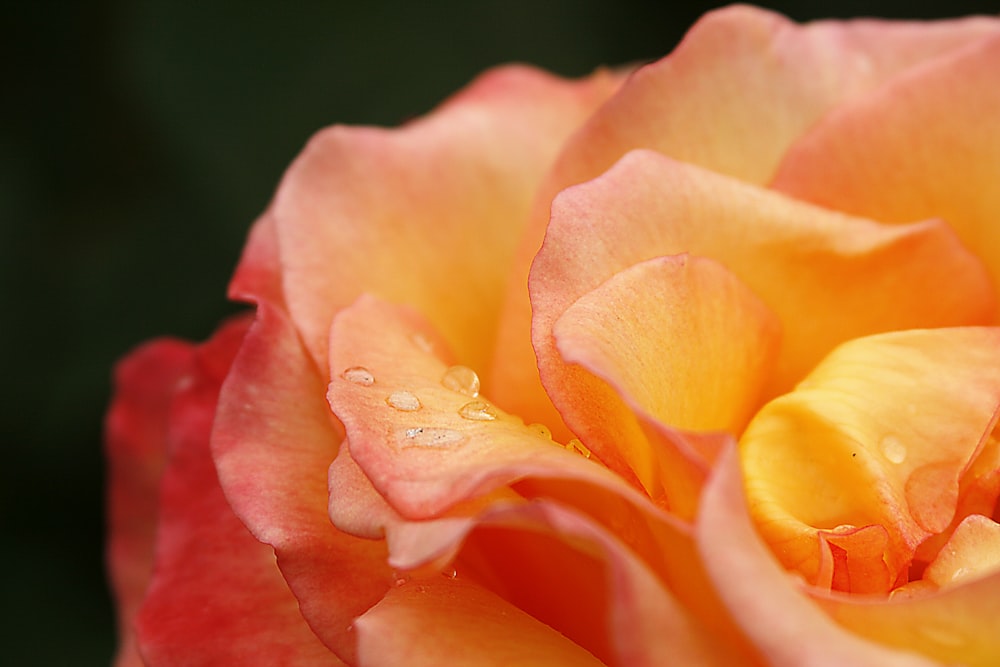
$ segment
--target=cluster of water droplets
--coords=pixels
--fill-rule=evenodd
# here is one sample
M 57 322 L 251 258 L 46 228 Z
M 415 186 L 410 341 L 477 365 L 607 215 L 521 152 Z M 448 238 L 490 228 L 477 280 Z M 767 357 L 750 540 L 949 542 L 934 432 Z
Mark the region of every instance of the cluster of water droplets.
M 500 419 L 500 414 L 495 406 L 479 397 L 481 383 L 477 373 L 465 365 L 453 365 L 446 369 L 440 381 L 441 387 L 470 398 L 457 409 L 458 417 L 473 422 L 491 422 Z M 466 441 L 466 435 L 458 430 L 445 427 L 423 426 L 413 426 L 397 431 L 397 441 L 401 447 L 452 448 Z M 423 407 L 418 395 L 406 390 L 394 390 L 385 397 L 385 404 L 400 412 L 419 412 Z M 370 387 L 376 384 L 376 378 L 370 370 L 362 366 L 353 366 L 344 370 L 341 375 L 344 380 L 363 387 Z M 565 448 L 589 459 L 592 453 L 579 439 L 572 439 Z M 539 436 L 551 441 L 552 437 L 551 431 L 544 424 L 534 423 L 526 427 Z M 423 336 L 414 338 L 414 343 L 427 352 L 432 351 L 432 344 Z

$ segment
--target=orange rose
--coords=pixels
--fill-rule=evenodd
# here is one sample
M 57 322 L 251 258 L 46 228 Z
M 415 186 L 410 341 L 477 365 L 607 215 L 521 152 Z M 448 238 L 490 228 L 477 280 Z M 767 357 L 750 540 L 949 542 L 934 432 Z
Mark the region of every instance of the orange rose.
M 111 467 L 111 568 L 123 629 L 118 665 L 232 664 L 913 665 L 1000 663 L 1000 442 L 993 433 L 1000 404 L 1000 327 L 996 329 L 1000 231 L 1000 20 L 971 19 L 925 24 L 868 21 L 796 25 L 763 10 L 737 6 L 706 15 L 671 56 L 630 74 L 605 72 L 571 83 L 522 66 L 494 69 L 428 116 L 396 130 L 336 127 L 316 135 L 287 173 L 271 205 L 254 227 L 229 292 L 256 306 L 255 316 L 230 321 L 205 345 L 154 341 L 122 362 L 107 426 Z

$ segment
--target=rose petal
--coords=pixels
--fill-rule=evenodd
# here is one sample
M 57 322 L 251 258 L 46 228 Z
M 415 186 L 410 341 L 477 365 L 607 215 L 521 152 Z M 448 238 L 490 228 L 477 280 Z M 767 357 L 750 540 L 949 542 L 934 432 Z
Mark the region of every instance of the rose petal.
M 225 373 L 211 373 L 212 365 L 225 368 L 234 355 L 248 322 L 241 320 L 226 328 L 198 352 L 203 362 L 191 368 L 190 383 L 174 397 L 169 419 L 170 460 L 162 482 L 156 552 L 156 569 L 137 619 L 139 643 L 144 659 L 156 666 L 238 664 L 263 661 L 291 665 L 327 665 L 336 660 L 311 631 L 298 611 L 298 604 L 275 565 L 273 550 L 255 540 L 232 512 L 220 488 L 208 448 L 218 392 Z
M 492 349 L 499 308 L 514 248 L 537 185 L 568 134 L 617 86 L 618 78 L 604 71 L 579 82 L 565 81 L 522 65 L 492 70 L 428 116 L 396 130 L 335 127 L 316 134 L 287 173 L 270 208 L 280 258 L 285 301 L 309 351 L 320 367 L 326 367 L 327 335 L 333 315 L 365 290 L 417 306 L 438 326 L 464 362 L 482 368 Z M 274 251 L 257 251 L 252 244 L 247 261 Z M 243 289 L 243 269 L 237 289 Z
M 705 490 L 695 531 L 697 542 L 708 572 L 732 615 L 765 657 L 767 664 L 779 667 L 872 666 L 931 667 L 934 663 L 907 652 L 892 650 L 867 641 L 837 626 L 796 588 L 791 577 L 781 569 L 755 532 L 749 518 L 741 482 L 739 461 L 735 450 L 730 449 L 723 455 Z
M 917 545 L 931 534 L 948 528 L 958 504 L 959 479 L 991 433 L 1000 399 L 1000 372 L 995 363 L 1000 344 L 1000 331 L 986 327 L 895 332 L 851 341 L 838 348 L 793 392 L 775 400 L 760 411 L 739 442 L 751 512 L 764 537 L 787 567 L 798 570 L 816 584 L 822 559 L 818 531 L 826 542 L 849 550 L 845 557 L 860 559 L 851 566 L 852 592 L 884 592 L 906 573 Z M 879 525 L 888 531 L 888 547 L 883 553 L 867 539 L 852 545 L 830 536 L 855 532 L 836 528 Z M 875 579 L 857 580 L 866 558 L 871 564 L 870 577 L 879 577 L 883 563 L 890 568 L 879 587 Z
M 830 109 L 879 85 L 906 68 L 949 52 L 982 35 L 1000 30 L 1000 20 L 981 18 L 937 22 L 825 21 L 799 26 L 767 10 L 740 5 L 709 12 L 695 25 L 672 55 L 640 70 L 570 139 L 542 188 L 519 247 L 514 276 L 524 276 L 543 239 L 552 200 L 561 189 L 597 177 L 633 148 L 646 148 L 760 185 L 770 180 L 787 148 Z M 533 368 L 535 356 L 528 344 L 532 312 L 520 280 L 510 282 L 492 373 L 497 379 L 494 399 L 507 409 L 538 422 L 556 423 Z
M 983 578 L 961 583 L 936 593 L 891 598 L 888 602 L 877 598 L 829 593 L 813 592 L 813 596 L 823 609 L 850 632 L 893 647 L 919 651 L 945 664 L 959 664 L 971 667 L 992 667 L 1000 662 L 1000 635 L 996 632 L 997 620 L 1000 616 L 1000 573 L 995 572 Z
M 934 562 L 927 567 L 923 577 L 942 587 L 984 576 L 1000 569 L 1000 524 L 982 515 L 969 515 L 960 523 Z
M 389 592 L 383 600 L 355 622 L 359 645 L 359 664 L 365 667 L 408 665 L 452 665 L 457 658 L 464 665 L 602 665 L 599 660 L 558 633 L 491 593 L 475 585 L 441 578 L 402 586 Z
M 775 179 L 774 187 L 791 195 L 835 209 L 888 222 L 902 222 L 929 217 L 940 217 L 952 225 L 963 242 L 983 257 L 995 284 L 1000 284 L 1000 228 L 996 223 L 1000 205 L 1000 188 L 995 187 L 1000 166 L 1000 70 L 1000 37 L 985 38 L 954 54 L 907 73 L 873 93 L 837 109 L 790 149 Z
M 119 362 L 115 370 L 114 397 L 106 419 L 106 433 L 109 485 L 108 499 L 109 531 L 107 561 L 112 588 L 117 602 L 119 645 L 115 661 L 116 667 L 131 667 L 143 664 L 137 652 L 133 627 L 133 619 L 146 591 L 152 573 L 154 541 L 158 512 L 159 483 L 166 463 L 166 436 L 169 407 L 175 393 L 193 370 L 196 352 L 193 345 L 178 340 L 162 339 L 147 343 Z
M 542 380 L 567 423 L 608 465 L 625 476 L 644 469 L 644 461 L 626 459 L 600 417 L 621 400 L 597 379 L 565 364 L 550 333 L 559 317 L 578 299 L 624 268 L 653 257 L 688 252 L 713 258 L 728 268 L 770 307 L 782 323 L 782 346 L 767 395 L 785 391 L 839 342 L 874 332 L 917 327 L 973 323 L 987 319 L 993 308 L 992 288 L 982 267 L 941 222 L 928 221 L 901 228 L 835 214 L 647 151 L 632 152 L 600 178 L 564 191 L 555 202 L 546 240 L 534 263 L 529 284 L 534 313 L 533 338 Z M 835 298 L 837 308 L 827 306 Z
M 258 307 L 257 315 L 223 388 L 211 444 L 220 480 L 234 511 L 258 539 L 274 547 L 282 573 L 300 603 L 302 613 L 320 638 L 345 661 L 351 662 L 355 641 L 347 629 L 352 619 L 375 603 L 391 585 L 392 574 L 385 562 L 385 544 L 349 536 L 335 529 L 329 522 L 326 471 L 335 456 L 342 437 L 324 400 L 324 384 L 286 315 L 265 303 Z
M 667 438 L 659 438 L 652 448 L 642 432 L 639 420 L 675 426 L 680 429 L 741 431 L 756 408 L 777 352 L 781 326 L 764 304 L 723 267 L 710 259 L 682 255 L 652 259 L 624 270 L 573 303 L 555 323 L 552 333 L 563 359 L 606 381 L 623 400 L 598 413 L 608 433 L 602 437 L 614 439 L 650 492 L 657 496 L 664 487 L 671 508 L 693 508 L 704 474 L 704 465 L 691 470 Z M 682 516 L 694 516 L 689 509 Z
M 425 321 L 410 310 L 391 305 L 367 295 L 339 313 L 330 332 L 331 383 L 327 394 L 334 411 L 346 428 L 352 456 L 374 487 L 397 513 L 408 519 L 436 518 L 451 507 L 526 477 L 573 479 L 635 497 L 640 496 L 614 474 L 553 442 L 538 425 L 525 426 L 520 420 L 497 409 L 485 398 L 445 386 L 450 365 L 427 349 L 425 341 L 429 341 L 448 358 L 441 341 Z M 371 384 L 351 381 L 349 370 L 360 368 L 371 374 Z

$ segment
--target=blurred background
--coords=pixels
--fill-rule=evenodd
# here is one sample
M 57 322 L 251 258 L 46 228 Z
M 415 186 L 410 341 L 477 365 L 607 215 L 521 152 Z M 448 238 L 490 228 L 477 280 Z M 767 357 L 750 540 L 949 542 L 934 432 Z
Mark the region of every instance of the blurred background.
M 599 65 L 652 60 L 670 51 L 698 15 L 720 3 L 674 3 L 634 0 L 514 0 L 406 2 L 290 2 L 133 0 L 80 2 L 42 0 L 5 11 L 0 146 L 0 344 L 4 461 L 0 468 L 0 561 L 4 581 L 0 622 L 6 635 L 3 663 L 13 665 L 108 665 L 114 648 L 113 612 L 104 580 L 102 423 L 114 360 L 143 340 L 165 334 L 201 340 L 235 307 L 225 301 L 225 288 L 251 221 L 264 209 L 284 169 L 315 130 L 335 122 L 392 125 L 424 112 L 489 66 L 513 60 L 534 63 L 564 75 L 584 75 Z M 847 0 L 836 3 L 786 2 L 767 5 L 799 20 L 831 16 L 942 17 L 997 10 L 989 2 L 968 0 L 932 3 Z

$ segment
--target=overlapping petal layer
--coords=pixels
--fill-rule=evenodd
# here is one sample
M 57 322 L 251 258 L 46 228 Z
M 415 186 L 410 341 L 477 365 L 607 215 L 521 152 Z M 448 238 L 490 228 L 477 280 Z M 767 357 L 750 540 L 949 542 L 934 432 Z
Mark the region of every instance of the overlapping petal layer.
M 156 524 L 159 512 L 158 489 L 166 462 L 168 421 L 171 402 L 183 379 L 191 372 L 197 354 L 193 345 L 179 341 L 163 339 L 146 343 L 120 362 L 115 370 L 115 397 L 106 420 L 107 451 L 109 460 L 109 521 L 108 570 L 117 605 L 119 642 L 115 663 L 116 667 L 134 667 L 142 664 L 135 642 L 133 622 L 152 575 Z
M 1000 20 L 980 18 L 935 22 L 832 21 L 798 25 L 772 12 L 748 6 L 732 6 L 708 13 L 688 33 L 672 55 L 641 69 L 569 139 L 535 202 L 530 221 L 518 249 L 517 264 L 510 283 L 493 372 L 497 378 L 495 399 L 504 407 L 533 420 L 556 422 L 551 412 L 540 411 L 542 390 L 534 369 L 534 354 L 527 344 L 532 311 L 524 295 L 523 276 L 541 244 L 549 218 L 550 203 L 560 190 L 600 175 L 630 150 L 642 147 L 755 184 L 768 183 L 789 146 L 833 108 L 878 87 L 912 66 L 941 57 L 969 42 L 1000 31 Z M 919 220 L 932 215 L 920 215 L 907 220 Z
M 953 522 L 958 505 L 961 480 L 990 437 L 1000 404 L 1000 372 L 995 361 L 1000 350 L 1000 331 L 988 327 L 897 332 L 855 340 L 838 348 L 794 391 L 767 404 L 743 434 L 740 447 L 751 513 L 782 564 L 803 574 L 810 583 L 857 593 L 882 593 L 907 582 L 916 549 L 928 537 L 945 531 Z
M 185 369 L 186 383 L 173 395 L 165 434 L 169 447 L 169 464 L 163 477 L 156 543 L 156 568 L 136 620 L 140 651 L 144 659 L 155 665 L 194 665 L 243 664 L 262 661 L 288 665 L 329 665 L 338 663 L 307 626 L 275 562 L 272 549 L 254 539 L 231 510 L 221 491 L 209 451 L 209 440 L 219 388 L 248 324 L 244 319 L 223 328 L 210 342 L 198 349 L 196 358 Z
M 300 604 L 302 613 L 322 641 L 346 661 L 352 660 L 355 639 L 347 632 L 350 621 L 380 599 L 392 582 L 383 544 L 341 533 L 329 523 L 326 471 L 336 455 L 342 436 L 324 398 L 324 383 L 285 314 L 263 302 L 222 390 L 212 438 L 212 450 L 222 487 L 232 508 L 257 539 L 274 547 L 280 569 Z
M 837 625 L 810 601 L 792 576 L 783 571 L 755 531 L 749 516 L 742 486 L 738 453 L 731 449 L 723 454 L 705 490 L 696 527 L 698 545 L 706 567 L 727 605 L 740 625 L 773 667 L 836 667 L 842 665 L 881 667 L 932 667 L 935 663 L 911 652 L 921 647 L 903 642 L 885 642 L 899 647 L 899 652 L 860 638 L 866 636 L 880 642 L 886 639 L 877 631 L 854 634 Z
M 555 572 L 583 558 L 557 537 L 517 537 L 524 527 L 527 500 L 562 503 L 584 513 L 599 531 L 610 531 L 659 577 L 666 596 L 678 598 L 695 620 L 739 648 L 744 645 L 702 575 L 687 529 L 610 471 L 552 442 L 536 425 L 526 426 L 485 401 L 444 385 L 451 376 L 445 351 L 425 322 L 410 311 L 365 296 L 338 315 L 331 332 L 331 406 L 347 428 L 348 444 L 330 470 L 331 486 L 351 494 L 330 503 L 334 524 L 371 536 L 386 534 L 392 564 L 407 570 L 431 563 L 440 568 L 456 557 L 468 566 L 472 551 L 483 555 L 476 569 L 508 582 L 503 595 L 550 623 L 600 622 L 603 607 L 592 600 L 586 605 L 594 614 L 571 612 L 584 601 L 582 583 L 557 595 Z M 472 419 L 463 415 L 463 405 L 480 404 Z M 578 627 L 575 632 L 559 627 L 576 639 L 589 635 Z M 548 580 L 552 595 L 540 595 Z M 552 556 L 568 548 L 565 558 Z M 432 341 L 432 347 L 414 341 Z
M 843 104 L 791 147 L 774 180 L 773 187 L 796 197 L 834 209 L 887 222 L 904 222 L 930 217 L 945 219 L 969 248 L 982 256 L 996 284 L 1000 284 L 1000 190 L 997 186 L 997 175 L 1000 171 L 1000 113 L 1000 35 L 977 40 L 966 48 L 910 71 L 870 94 Z
M 236 297 L 275 300 L 280 293 L 308 349 L 320 367 L 326 367 L 328 327 L 335 313 L 365 291 L 413 304 L 430 318 L 464 361 L 482 368 L 492 352 L 499 309 L 513 251 L 537 186 L 567 136 L 617 87 L 620 77 L 604 71 L 574 83 L 525 67 L 511 66 L 490 71 L 430 115 L 395 130 L 336 127 L 317 133 L 287 173 L 269 209 L 252 234 L 231 291 Z M 280 270 L 280 276 L 271 275 L 267 267 Z
M 620 271 L 651 258 L 685 252 L 717 260 L 752 290 L 776 315 L 782 327 L 781 347 L 764 393 L 772 396 L 793 386 L 837 343 L 871 333 L 897 329 L 979 323 L 989 319 L 994 305 L 992 288 L 983 267 L 942 222 L 928 221 L 904 226 L 888 226 L 827 211 L 646 151 L 634 151 L 597 180 L 566 190 L 556 199 L 546 239 L 534 263 L 529 283 L 534 311 L 533 338 L 542 379 L 568 426 L 619 474 L 645 476 L 654 468 L 647 445 L 631 436 L 628 421 L 607 418 L 626 413 L 619 397 L 596 377 L 562 358 L 552 333 L 557 321 L 574 302 Z M 760 378 L 736 374 L 731 381 L 744 384 L 737 393 L 749 397 Z M 691 405 L 716 399 L 711 395 L 689 395 Z M 699 428 L 727 428 L 732 424 L 700 422 Z M 655 479 L 639 477 L 647 489 L 655 487 Z M 658 307 L 668 314 L 674 307 L 663 302 Z M 675 367 L 682 362 L 645 361 Z M 834 297 L 837 308 L 827 306 Z

